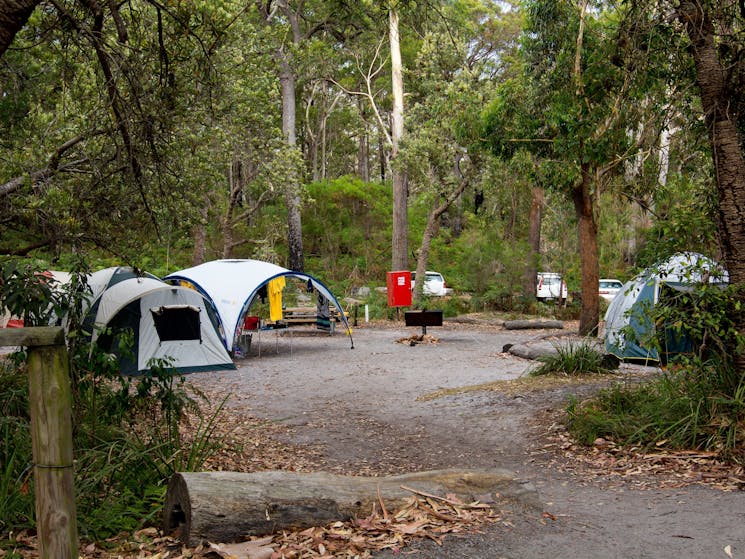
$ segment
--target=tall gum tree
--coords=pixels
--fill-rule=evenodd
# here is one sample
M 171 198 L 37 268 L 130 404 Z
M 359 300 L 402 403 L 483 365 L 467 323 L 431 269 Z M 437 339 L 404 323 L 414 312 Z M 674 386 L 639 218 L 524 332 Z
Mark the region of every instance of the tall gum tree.
M 404 98 L 403 67 L 401 55 L 400 40 L 399 14 L 396 6 L 392 4 L 389 8 L 389 39 L 391 59 L 391 77 L 393 105 L 391 116 L 391 141 L 392 145 L 391 158 L 393 165 L 392 175 L 393 189 L 392 269 L 393 270 L 408 270 L 408 188 L 406 172 L 396 161 L 404 134 Z
M 498 143 L 519 143 L 540 158 L 553 161 L 554 167 L 563 166 L 562 172 L 554 175 L 554 183 L 545 186 L 565 192 L 576 212 L 581 276 L 581 304 L 579 332 L 583 335 L 596 334 L 599 320 L 598 203 L 600 193 L 613 175 L 621 170 L 623 162 L 638 149 L 627 132 L 641 118 L 638 113 L 637 84 L 612 63 L 617 29 L 615 13 L 597 8 L 590 10 L 588 0 L 531 0 L 527 6 L 524 46 L 527 86 L 532 94 L 526 102 L 514 94 L 520 90 L 513 86 L 508 98 L 501 102 L 504 108 L 514 101 L 520 114 L 514 119 L 520 124 L 509 137 L 509 128 L 502 128 L 504 135 Z
M 745 117 L 742 97 L 745 90 L 742 56 L 745 52 L 745 42 L 740 38 L 745 24 L 745 6 L 739 1 L 703 2 L 680 1 L 676 13 L 690 40 L 690 52 L 695 63 L 697 83 L 700 91 L 701 105 L 711 146 L 718 200 L 721 246 L 724 260 L 732 283 L 742 288 L 745 283 L 745 160 L 742 134 Z M 741 373 L 745 372 L 745 353 L 741 350 L 736 353 L 736 364 Z M 745 324 L 741 320 L 738 329 L 745 336 Z

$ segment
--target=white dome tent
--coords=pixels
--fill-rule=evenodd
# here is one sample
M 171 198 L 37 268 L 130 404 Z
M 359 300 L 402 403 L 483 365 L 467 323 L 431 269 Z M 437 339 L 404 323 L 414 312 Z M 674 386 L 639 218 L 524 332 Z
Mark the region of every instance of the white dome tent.
M 232 352 L 236 344 L 249 309 L 262 288 L 274 279 L 282 277 L 296 278 L 306 283 L 330 302 L 339 310 L 339 316 L 344 325 L 354 347 L 347 318 L 338 300 L 322 282 L 309 274 L 293 271 L 271 263 L 252 259 L 225 259 L 208 262 L 167 275 L 164 280 L 170 283 L 190 285 L 209 298 L 219 314 L 224 334 L 224 341 L 228 351 Z
M 668 347 L 664 348 L 665 355 L 661 355 L 654 347 L 647 347 L 644 342 L 655 330 L 649 312 L 658 303 L 662 288 L 666 287 L 678 291 L 690 291 L 698 284 L 707 283 L 717 285 L 726 285 L 729 280 L 728 274 L 717 262 L 700 254 L 691 252 L 682 252 L 674 255 L 660 264 L 647 269 L 625 284 L 608 307 L 605 317 L 605 343 L 607 351 L 622 360 L 645 363 L 656 363 L 675 353 L 681 353 L 686 339 L 666 340 Z M 634 333 L 634 337 L 627 337 L 624 330 L 630 327 Z
M 100 347 L 118 356 L 122 374 L 141 374 L 148 370 L 153 359 L 163 359 L 178 373 L 231 369 L 235 368 L 219 334 L 216 314 L 202 295 L 192 290 L 167 284 L 151 274 L 139 274 L 127 267 L 114 267 L 98 271 L 89 276 L 88 281 L 92 293 L 83 328 Z M 122 338 L 124 330 L 133 333 L 133 348 L 124 349 Z

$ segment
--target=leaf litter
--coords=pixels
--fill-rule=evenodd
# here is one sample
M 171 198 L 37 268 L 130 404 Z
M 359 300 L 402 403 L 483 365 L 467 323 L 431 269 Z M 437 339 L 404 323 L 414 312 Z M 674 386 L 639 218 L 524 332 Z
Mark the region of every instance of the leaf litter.
M 177 539 L 150 527 L 101 542 L 80 542 L 79 559 L 290 559 L 313 558 L 365 559 L 381 549 L 399 551 L 416 539 L 427 538 L 439 544 L 446 535 L 477 533 L 488 524 L 501 523 L 511 525 L 502 512 L 482 503 L 461 503 L 452 496 L 442 497 L 419 494 L 413 491 L 412 495 L 404 507 L 389 513 L 381 502 L 368 517 L 295 531 L 288 531 L 235 544 L 213 542 L 192 548 L 186 547 Z M 669 451 L 662 448 L 646 454 L 639 448 L 624 448 L 599 438 L 590 448 L 580 445 L 571 438 L 560 420 L 561 412 L 549 409 L 535 418 L 535 425 L 542 429 L 540 446 L 531 455 L 531 461 L 546 463 L 549 467 L 569 473 L 583 484 L 598 482 L 610 485 L 622 485 L 640 490 L 681 487 L 693 484 L 703 484 L 727 491 L 745 490 L 745 467 L 719 461 L 715 452 Z M 290 445 L 283 441 L 291 427 L 254 418 L 233 407 L 222 411 L 227 417 L 217 425 L 216 434 L 225 443 L 207 461 L 204 470 L 249 472 L 265 470 L 316 471 L 324 467 L 323 452 L 315 447 Z M 0 558 L 13 557 L 32 559 L 39 557 L 38 541 L 34 533 L 23 531 L 10 535 L 10 546 L 0 550 Z M 471 388 L 511 393 L 556 388 L 552 385 L 539 387 L 519 379 L 498 388 L 493 385 Z M 198 425 L 191 417 L 187 422 L 187 439 L 189 424 Z M 221 401 L 214 394 L 210 401 Z

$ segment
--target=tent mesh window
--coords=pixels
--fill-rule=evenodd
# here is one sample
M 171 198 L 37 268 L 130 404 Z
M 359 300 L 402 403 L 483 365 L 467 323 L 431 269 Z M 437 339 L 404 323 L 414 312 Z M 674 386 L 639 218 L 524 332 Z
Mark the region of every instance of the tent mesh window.
M 150 309 L 156 330 L 161 341 L 201 340 L 200 316 L 200 312 L 197 307 L 189 306 L 163 306 Z

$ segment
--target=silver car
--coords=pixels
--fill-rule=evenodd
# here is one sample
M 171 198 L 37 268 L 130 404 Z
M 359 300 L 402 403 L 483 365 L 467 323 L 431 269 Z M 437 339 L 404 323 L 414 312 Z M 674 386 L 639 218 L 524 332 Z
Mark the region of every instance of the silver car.
M 623 284 L 620 280 L 614 279 L 599 279 L 599 296 L 608 301 L 612 301 L 615 297 L 618 292 L 623 288 Z
M 444 278 L 440 273 L 432 271 L 425 271 L 425 281 L 423 289 L 423 294 L 431 296 L 445 296 L 448 292 Z M 416 272 L 411 272 L 411 289 L 414 290 L 415 286 Z

